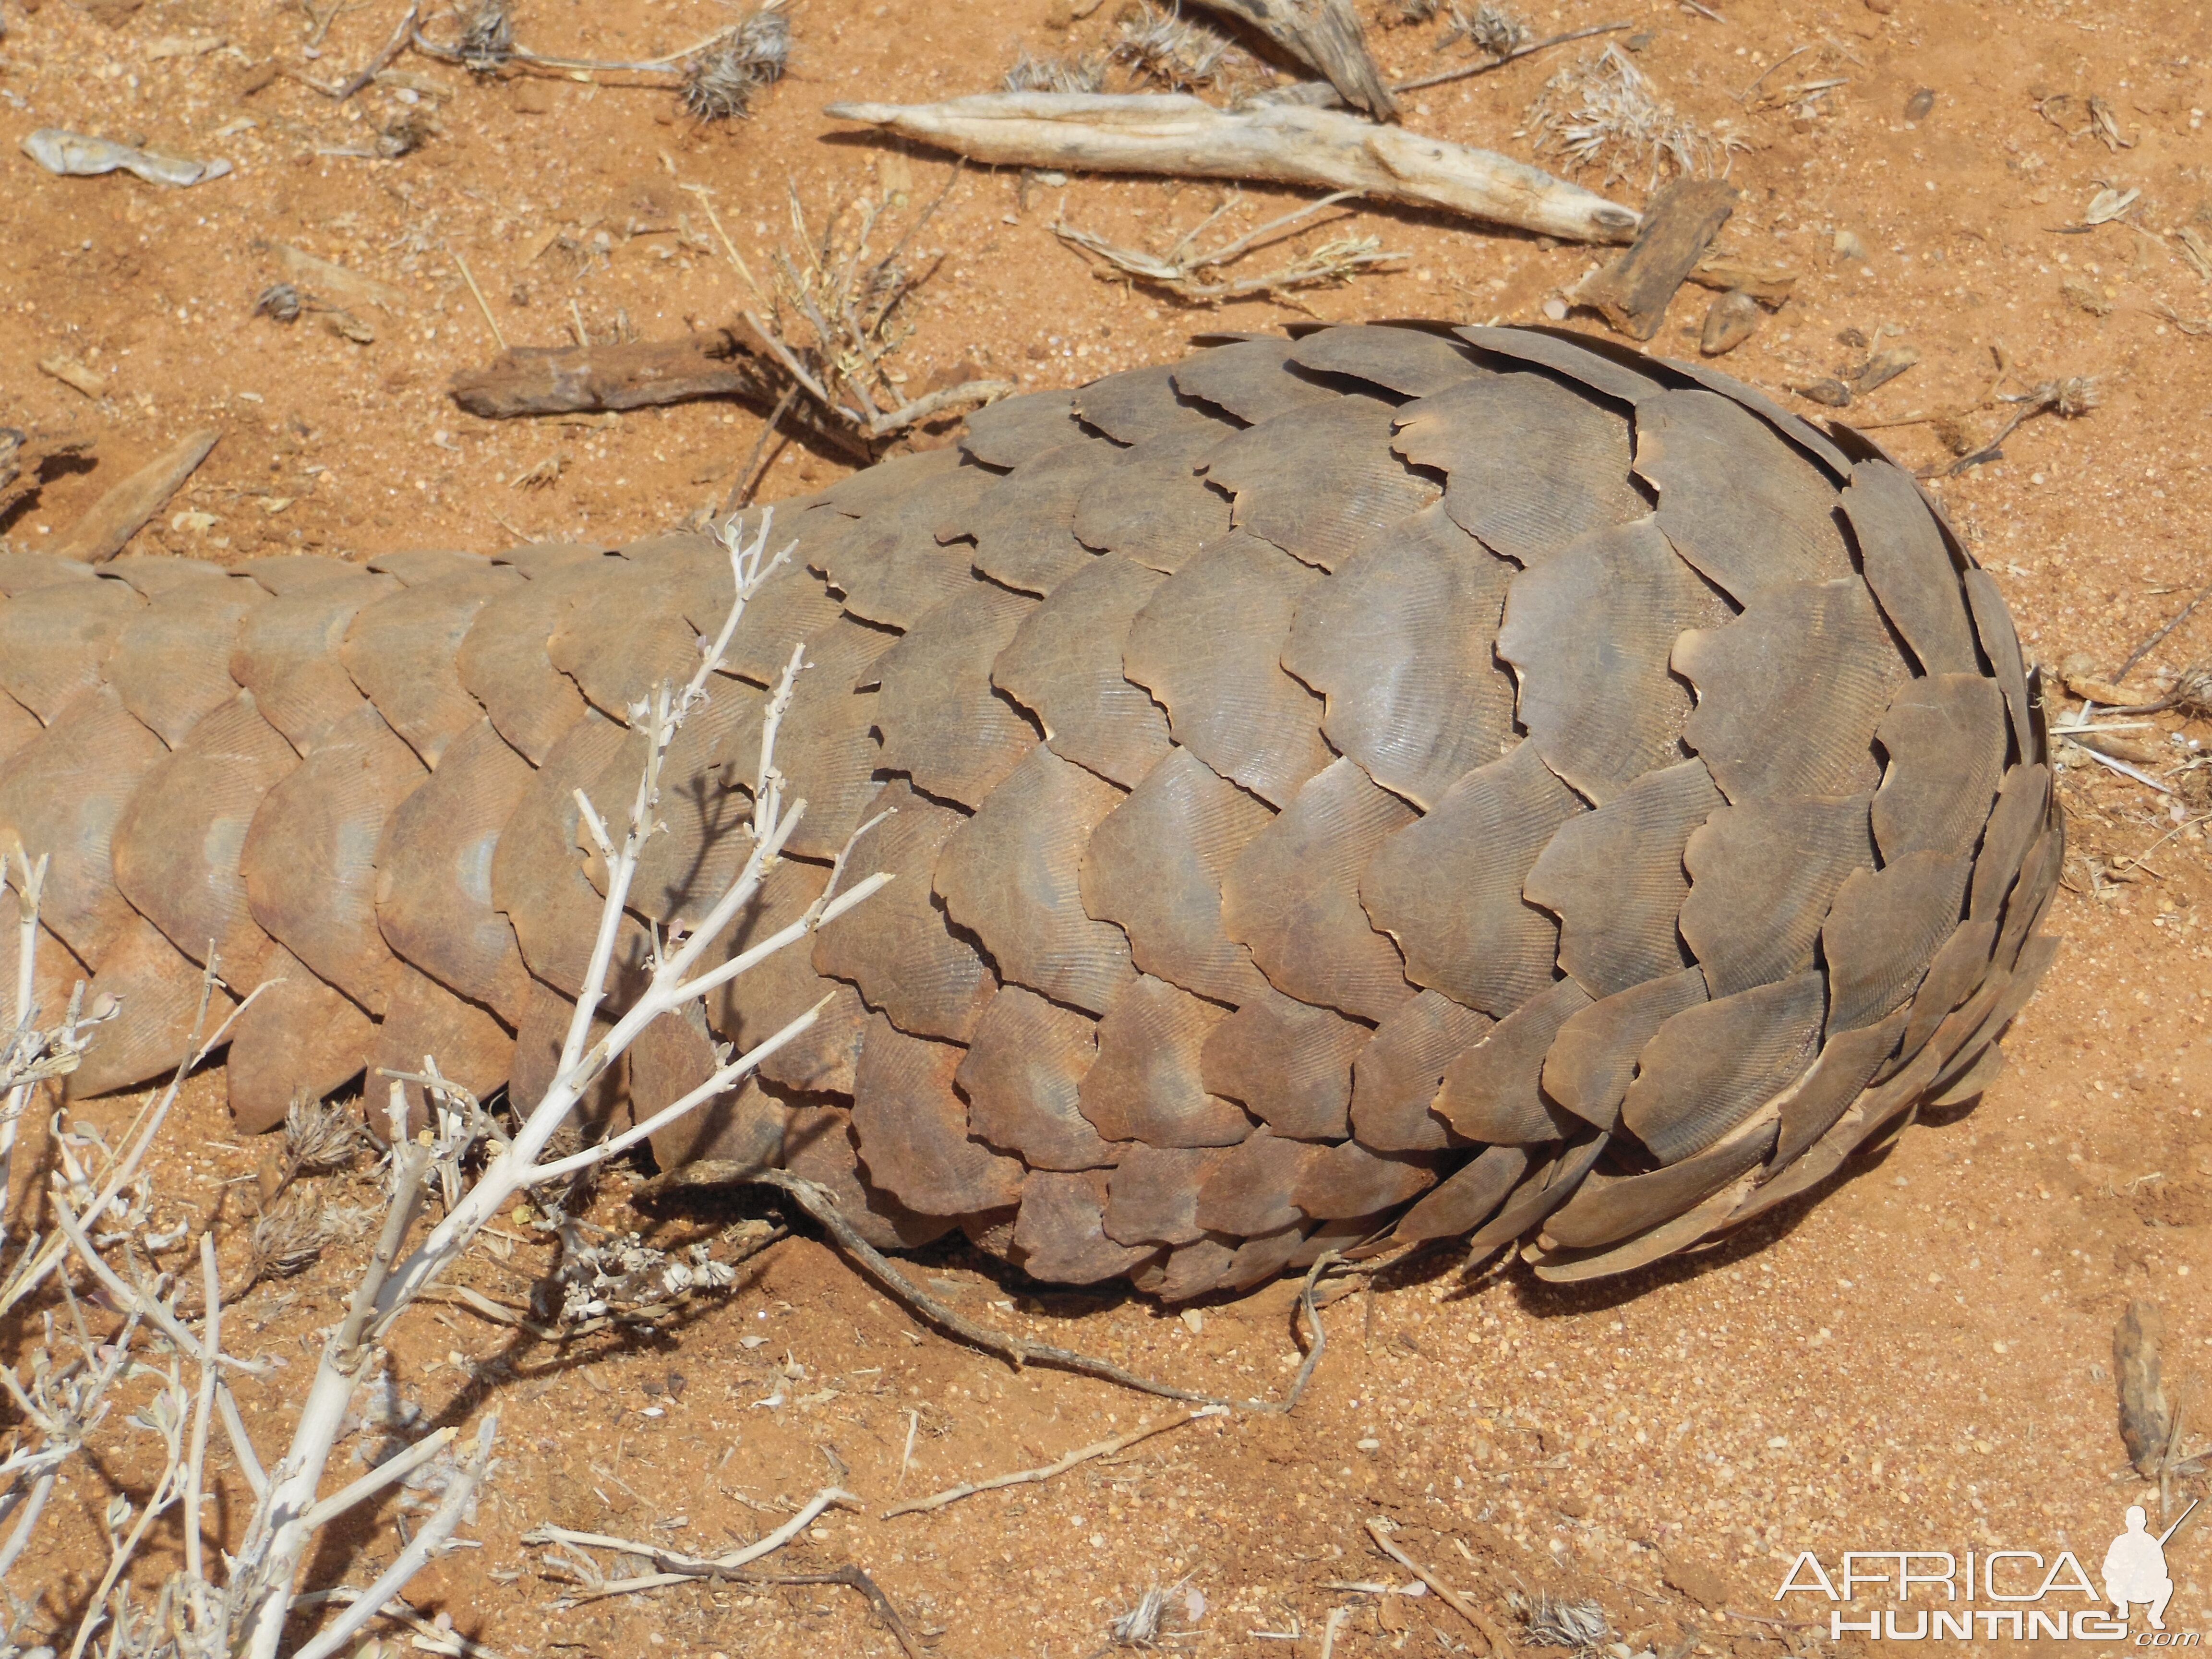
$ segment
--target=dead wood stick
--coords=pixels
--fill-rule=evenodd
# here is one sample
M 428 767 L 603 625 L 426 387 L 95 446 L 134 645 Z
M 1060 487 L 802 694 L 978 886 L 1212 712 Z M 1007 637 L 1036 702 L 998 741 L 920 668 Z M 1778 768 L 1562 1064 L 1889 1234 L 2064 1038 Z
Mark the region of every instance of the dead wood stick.
M 1615 329 L 1636 340 L 1649 340 L 1657 332 L 1671 299 L 1704 257 L 1706 249 L 1732 212 L 1739 191 L 1725 180 L 1680 179 L 1662 188 L 1650 203 L 1633 244 L 1620 258 L 1583 282 L 1571 296 L 1575 302 L 1599 309 Z
M 1435 1592 L 1444 1602 L 1477 1630 L 1492 1648 L 1492 1659 L 1512 1659 L 1514 1648 L 1500 1627 L 1436 1575 L 1393 1543 L 1379 1518 L 1369 1518 L 1364 1527 L 1379 1547 Z
M 1267 1414 L 1286 1414 L 1296 1407 L 1326 1347 L 1326 1335 L 1314 1305 L 1313 1289 L 1321 1272 L 1335 1259 L 1334 1251 L 1326 1253 L 1310 1267 L 1301 1289 L 1298 1307 L 1312 1327 L 1313 1342 L 1283 1400 L 1232 1401 L 1143 1377 L 1105 1360 L 1056 1346 L 1036 1343 L 970 1321 L 915 1286 L 843 1217 L 832 1194 L 818 1184 L 782 1170 L 763 1169 L 744 1178 L 787 1192 L 831 1234 L 838 1246 L 902 1302 L 967 1345 L 1004 1358 L 1018 1369 L 1028 1363 L 1044 1364 L 1158 1396 L 1211 1407 L 1232 1407 Z
M 1741 290 L 1770 309 L 1779 307 L 1790 298 L 1799 273 L 1785 266 L 1756 266 L 1734 256 L 1709 253 L 1691 270 L 1686 280 L 1699 286 L 1723 293 Z
M 1633 21 L 1623 21 L 1576 29 L 1526 45 L 1493 60 L 1464 65 L 1425 77 L 1395 84 L 1390 89 L 1395 94 L 1420 90 L 1491 72 L 1518 59 L 1563 44 L 1634 27 Z
M 1189 95 L 1000 93 L 913 106 L 868 103 L 835 103 L 824 112 L 948 149 L 988 164 L 1255 180 L 1340 190 L 1449 211 L 1577 242 L 1626 242 L 1641 222 L 1637 213 L 1550 173 L 1499 155 L 1373 124 L 1346 112 L 1280 104 L 1223 112 Z
M 2129 672 L 2195 612 L 2208 597 L 2212 597 L 2212 586 L 2209 586 L 2197 592 L 2173 617 L 2151 635 L 2130 654 L 2112 677 L 2115 681 L 2124 680 Z M 2130 712 L 2143 712 L 2138 708 Z
M 555 348 L 519 347 L 502 351 L 487 368 L 459 371 L 448 388 L 456 403 L 471 413 L 489 419 L 590 410 L 625 410 L 709 397 L 739 397 L 773 404 L 778 392 L 777 375 L 726 331 L 679 340 Z
M 1042 1483 L 1091 1460 L 1117 1452 L 1153 1437 L 1194 1422 L 1226 1415 L 1227 1407 L 1209 1406 L 1186 1415 L 1072 1451 L 1052 1464 L 991 1477 L 980 1481 L 962 1484 L 928 1496 L 901 1504 L 882 1511 L 881 1519 L 938 1510 L 970 1496 L 1024 1484 Z
M 884 438 L 951 411 L 985 405 L 1013 393 L 1014 382 L 995 380 L 969 380 L 932 392 L 873 417 L 866 427 L 871 438 Z
M 464 1659 L 503 1659 L 499 1651 L 449 1628 L 441 1630 L 429 1620 L 424 1618 L 396 1595 L 386 1599 L 377 1616 L 410 1626 L 422 1635 L 452 1645 Z M 295 1598 L 293 1607 L 301 1608 L 321 1603 L 349 1607 L 358 1602 L 363 1591 L 340 1585 L 325 1591 L 307 1592 Z M 443 1651 L 441 1648 L 427 1650 Z
M 1369 51 L 1359 21 L 1347 0 L 1201 0 L 1212 9 L 1231 15 L 1263 33 L 1300 63 L 1321 73 L 1348 103 L 1379 118 L 1394 118 L 1398 112 L 1392 88 L 1383 79 Z
M 335 91 L 334 96 L 340 103 L 349 99 L 371 83 L 377 74 L 388 66 L 407 43 L 414 30 L 420 15 L 421 0 L 412 0 L 394 31 L 380 51 L 363 68 Z
M 99 564 L 114 557 L 142 526 L 155 516 L 209 454 L 222 434 L 219 429 L 209 428 L 194 433 L 112 489 L 48 551 L 57 556 Z
M 725 517 L 744 507 L 749 506 L 758 481 L 757 475 L 770 444 L 800 389 L 796 383 L 786 389 L 769 416 L 752 448 L 736 477 L 722 504 L 721 515 Z

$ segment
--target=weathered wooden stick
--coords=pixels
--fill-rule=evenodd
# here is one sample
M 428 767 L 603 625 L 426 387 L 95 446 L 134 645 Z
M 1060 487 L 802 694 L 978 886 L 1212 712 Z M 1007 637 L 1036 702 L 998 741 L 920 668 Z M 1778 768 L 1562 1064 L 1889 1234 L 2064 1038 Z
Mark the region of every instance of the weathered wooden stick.
M 1622 258 L 1581 283 L 1571 297 L 1577 303 L 1598 307 L 1614 328 L 1637 340 L 1649 340 L 1656 333 L 1669 303 L 1730 214 L 1738 195 L 1735 186 L 1723 180 L 1680 179 L 1665 187 L 1652 199 L 1634 243 Z
M 1395 118 L 1398 112 L 1396 100 L 1370 54 L 1360 23 L 1347 0 L 1201 0 L 1212 9 L 1234 16 L 1259 29 L 1299 62 L 1320 72 L 1348 103 L 1378 118 Z
M 1190 95 L 1005 93 L 976 95 L 927 105 L 836 103 L 825 113 L 944 148 L 984 163 L 1260 180 L 1341 190 L 1455 212 L 1570 240 L 1623 243 L 1633 235 L 1641 220 L 1635 212 L 1543 171 L 1502 155 L 1375 124 L 1343 112 L 1281 104 L 1222 112 Z
M 40 550 L 58 556 L 98 564 L 113 557 L 138 530 L 160 510 L 212 449 L 222 435 L 220 429 L 210 428 L 196 432 L 109 490 L 52 547 Z
M 451 380 L 450 392 L 464 410 L 489 419 L 592 410 L 619 410 L 716 396 L 774 403 L 781 391 L 781 379 L 726 331 L 679 340 L 557 348 L 511 347 L 483 368 L 461 370 Z
M 1799 273 L 1785 266 L 1754 264 L 1736 256 L 1714 253 L 1707 255 L 1689 274 L 1687 281 L 1723 293 L 1741 290 L 1769 308 L 1778 308 L 1790 298 Z

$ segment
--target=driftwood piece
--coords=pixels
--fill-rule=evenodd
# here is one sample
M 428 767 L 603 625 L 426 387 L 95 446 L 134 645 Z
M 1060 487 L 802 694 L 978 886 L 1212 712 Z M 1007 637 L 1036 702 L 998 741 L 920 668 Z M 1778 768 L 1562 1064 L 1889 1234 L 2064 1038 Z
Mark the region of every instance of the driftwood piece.
M 1712 253 L 1701 259 L 1689 274 L 1688 281 L 1705 288 L 1725 293 L 1743 292 L 1770 309 L 1778 308 L 1790 298 L 1799 273 L 1785 266 L 1761 266 L 1729 254 Z
M 207 428 L 194 433 L 109 490 L 53 545 L 40 550 L 97 565 L 116 556 L 136 532 L 155 515 L 197 468 L 222 435 L 218 428 Z
M 2130 1464 L 2147 1479 L 2154 1477 L 2168 1449 L 2172 1413 L 2162 1385 L 2160 1347 L 2164 1334 L 2162 1312 L 2156 1304 L 2140 1299 L 2131 1302 L 2115 1329 L 2113 1342 L 2120 1432 Z
M 1222 112 L 1189 95 L 1006 93 L 976 95 L 922 106 L 840 102 L 824 112 L 943 148 L 988 164 L 1257 180 L 1341 190 L 1450 211 L 1584 243 L 1626 241 L 1641 222 L 1637 213 L 1555 176 L 1505 156 L 1374 124 L 1344 112 L 1280 104 Z
M 1637 340 L 1650 340 L 1657 331 L 1674 295 L 1698 265 L 1710 243 L 1732 212 L 1738 190 L 1724 180 L 1682 179 L 1666 186 L 1652 198 L 1633 244 L 1620 259 L 1581 283 L 1574 296 L 1577 303 L 1598 308 L 1614 329 Z
M 1202 0 L 1212 9 L 1233 16 L 1257 28 L 1302 64 L 1319 71 L 1349 104 L 1377 118 L 1394 118 L 1398 113 L 1397 102 L 1369 52 L 1360 23 L 1348 0 Z
M 556 348 L 511 347 L 483 368 L 461 370 L 450 381 L 451 396 L 467 412 L 489 420 L 583 411 L 620 410 L 711 397 L 735 397 L 773 404 L 782 390 L 781 375 L 730 332 L 722 331 L 680 340 Z

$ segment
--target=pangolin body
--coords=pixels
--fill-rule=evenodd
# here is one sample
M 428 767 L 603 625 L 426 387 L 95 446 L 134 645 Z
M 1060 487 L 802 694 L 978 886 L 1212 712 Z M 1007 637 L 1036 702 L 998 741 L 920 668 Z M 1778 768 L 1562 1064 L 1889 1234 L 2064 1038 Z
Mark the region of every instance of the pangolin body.
M 708 704 L 682 729 L 621 960 L 710 903 L 740 865 L 767 690 L 799 641 L 806 661 L 775 757 L 808 811 L 731 950 L 803 913 L 853 828 L 890 806 L 854 854 L 891 885 L 684 1019 L 658 1021 L 590 1109 L 643 1114 L 827 995 L 823 1018 L 738 1095 L 656 1138 L 659 1160 L 725 1178 L 777 1164 L 824 1182 L 878 1243 L 916 1245 L 956 1226 L 1042 1280 L 1130 1279 L 1169 1300 L 1234 1287 L 1377 1237 L 1521 1240 L 1547 1277 L 1590 1278 L 1680 1250 L 1813 1186 L 1926 1103 L 1977 1092 L 2056 942 L 2039 933 L 2063 850 L 2040 714 L 2004 605 L 1907 474 L 1849 430 L 1819 431 L 1729 378 L 1542 331 L 1403 325 L 1225 340 L 1183 360 L 988 408 L 958 447 L 888 461 L 775 514 L 793 558 L 749 609 Z M 728 557 L 710 537 L 672 533 L 613 551 L 582 544 L 338 562 L 0 559 L 0 843 L 47 855 L 44 1003 L 82 975 L 124 1005 L 70 1084 L 84 1096 L 148 1079 L 179 1060 L 210 948 L 233 987 L 278 979 L 235 1027 L 228 1079 L 241 1128 L 267 1127 L 294 1098 L 424 1057 L 478 1092 L 542 1093 L 582 976 L 601 901 L 573 792 L 618 811 L 637 776 L 641 700 L 691 672 L 730 602 Z

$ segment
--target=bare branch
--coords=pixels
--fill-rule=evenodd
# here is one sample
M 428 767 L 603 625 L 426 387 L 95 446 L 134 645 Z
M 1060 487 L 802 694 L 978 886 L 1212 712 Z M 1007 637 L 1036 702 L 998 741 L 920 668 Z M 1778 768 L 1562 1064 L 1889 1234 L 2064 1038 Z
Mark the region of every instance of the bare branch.
M 296 1652 L 293 1659 L 331 1659 L 431 1558 L 440 1553 L 459 1524 L 489 1469 L 499 1419 L 495 1413 L 486 1417 L 479 1430 L 475 1454 L 448 1486 L 440 1507 L 395 1560 L 342 1616 Z
M 1640 222 L 1635 212 L 1540 170 L 1497 154 L 1370 123 L 1345 112 L 1276 103 L 1224 112 L 1188 95 L 999 93 L 917 106 L 840 102 L 824 113 L 946 148 L 988 164 L 1261 180 L 1342 190 L 1449 210 L 1577 242 L 1626 242 Z

